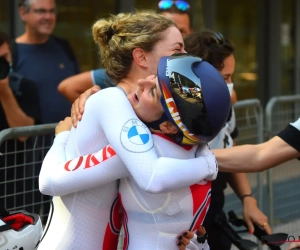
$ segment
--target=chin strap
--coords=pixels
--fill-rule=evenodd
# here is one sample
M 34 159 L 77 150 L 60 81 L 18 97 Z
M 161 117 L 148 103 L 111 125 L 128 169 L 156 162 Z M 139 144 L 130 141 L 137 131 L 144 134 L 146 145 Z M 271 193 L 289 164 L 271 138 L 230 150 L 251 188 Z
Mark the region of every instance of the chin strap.
M 144 124 L 148 127 L 156 130 L 160 130 L 159 125 L 165 121 L 169 120 L 169 119 L 165 113 L 163 113 L 162 117 L 155 121 L 151 122 L 147 123 L 149 122 L 144 122 Z

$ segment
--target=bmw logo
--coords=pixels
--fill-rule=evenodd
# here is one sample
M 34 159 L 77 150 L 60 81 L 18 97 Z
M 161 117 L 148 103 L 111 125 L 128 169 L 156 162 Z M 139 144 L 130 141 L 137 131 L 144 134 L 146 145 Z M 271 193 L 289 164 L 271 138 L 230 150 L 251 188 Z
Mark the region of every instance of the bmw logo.
M 137 119 L 131 119 L 125 123 L 122 129 L 121 134 L 121 142 L 124 148 L 132 152 L 145 152 L 149 150 L 153 147 L 153 142 L 151 134 L 147 126 L 139 120 Z

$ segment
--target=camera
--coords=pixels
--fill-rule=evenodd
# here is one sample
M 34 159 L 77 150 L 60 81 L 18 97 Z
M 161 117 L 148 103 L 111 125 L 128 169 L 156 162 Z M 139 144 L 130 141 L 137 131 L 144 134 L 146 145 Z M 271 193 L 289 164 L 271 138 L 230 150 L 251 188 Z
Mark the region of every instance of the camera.
M 6 59 L 4 57 L 0 57 L 0 80 L 5 79 L 8 75 L 10 71 L 10 66 Z

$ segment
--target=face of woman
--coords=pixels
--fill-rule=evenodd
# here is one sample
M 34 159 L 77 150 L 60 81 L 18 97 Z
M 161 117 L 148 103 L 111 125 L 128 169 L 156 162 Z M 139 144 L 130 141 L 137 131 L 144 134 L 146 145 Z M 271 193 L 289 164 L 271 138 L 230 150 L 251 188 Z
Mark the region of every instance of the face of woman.
M 136 92 L 128 95 L 128 98 L 135 112 L 140 119 L 145 122 L 150 122 L 158 120 L 164 112 L 163 108 L 160 101 L 161 93 L 160 89 L 158 85 L 157 78 L 153 74 L 145 79 L 142 79 L 138 81 Z
M 182 36 L 180 32 L 175 26 L 169 28 L 163 32 L 163 37 L 154 47 L 152 51 L 146 54 L 148 65 L 148 69 L 147 69 L 149 77 L 139 80 L 136 92 L 129 95 L 128 98 L 135 112 L 140 119 L 145 122 L 150 122 L 158 120 L 164 112 L 163 108 L 160 102 L 161 93 L 158 85 L 157 78 L 154 78 L 157 72 L 158 63 L 161 57 L 165 56 L 169 56 L 173 54 L 186 53 L 184 49 L 184 44 Z
M 226 83 L 232 83 L 232 76 L 234 72 L 235 68 L 235 59 L 233 55 L 229 55 L 231 56 L 226 57 L 223 62 L 224 66 L 222 70 L 218 72 L 220 72 L 220 73 L 223 77 Z
M 157 73 L 157 69 L 158 63 L 160 58 L 164 56 L 169 56 L 173 54 L 183 53 L 187 53 L 184 49 L 184 44 L 182 36 L 180 32 L 176 27 L 172 26 L 163 32 L 162 37 L 163 35 L 163 39 L 158 42 L 156 44 L 151 52 L 147 53 L 147 58 L 149 67 L 148 70 L 149 75 L 153 75 L 152 74 L 156 75 Z

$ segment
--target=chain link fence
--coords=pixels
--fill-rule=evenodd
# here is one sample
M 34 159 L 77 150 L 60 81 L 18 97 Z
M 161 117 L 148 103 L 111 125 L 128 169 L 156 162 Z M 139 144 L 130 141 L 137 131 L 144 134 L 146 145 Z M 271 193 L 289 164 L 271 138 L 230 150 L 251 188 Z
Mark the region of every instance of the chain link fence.
M 267 190 L 268 212 L 270 223 L 276 232 L 285 232 L 298 238 L 300 234 L 300 181 L 299 160 L 292 160 L 267 171 L 267 182 L 268 186 Z M 280 96 L 271 98 L 267 104 L 265 109 L 266 127 L 266 140 L 270 139 L 287 126 L 291 122 L 296 121 L 300 116 L 300 95 L 291 95 L 289 96 Z

